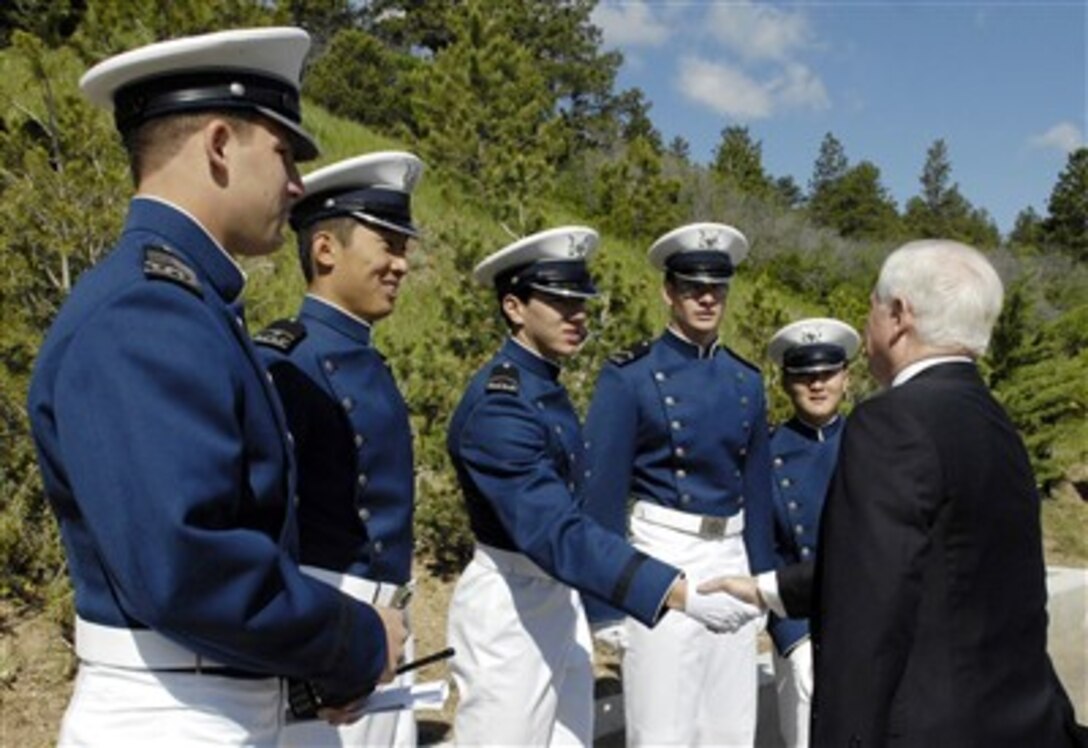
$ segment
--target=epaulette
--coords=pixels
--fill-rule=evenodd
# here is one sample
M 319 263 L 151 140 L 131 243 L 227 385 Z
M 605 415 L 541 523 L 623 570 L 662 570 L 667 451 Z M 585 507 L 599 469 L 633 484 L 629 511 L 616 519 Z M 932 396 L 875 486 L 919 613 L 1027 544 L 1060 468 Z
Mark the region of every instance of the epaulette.
M 502 392 L 512 394 L 517 394 L 520 389 L 520 374 L 518 369 L 508 362 L 505 362 L 496 366 L 491 371 L 486 386 L 486 392 Z
M 272 323 L 253 337 L 253 342 L 259 345 L 276 349 L 284 353 L 289 353 L 307 336 L 306 326 L 297 320 L 283 319 Z
M 145 276 L 150 279 L 165 280 L 176 284 L 192 292 L 202 299 L 203 293 L 201 284 L 195 271 L 182 259 L 162 245 L 149 244 L 144 247 L 144 260 L 143 269 Z
M 609 356 L 609 361 L 618 366 L 624 366 L 644 356 L 649 353 L 651 346 L 651 342 L 644 340 L 629 348 L 614 353 Z
M 720 346 L 723 350 L 727 351 L 730 355 L 740 363 L 753 370 L 758 374 L 762 374 L 760 368 L 755 364 L 749 361 L 727 346 Z

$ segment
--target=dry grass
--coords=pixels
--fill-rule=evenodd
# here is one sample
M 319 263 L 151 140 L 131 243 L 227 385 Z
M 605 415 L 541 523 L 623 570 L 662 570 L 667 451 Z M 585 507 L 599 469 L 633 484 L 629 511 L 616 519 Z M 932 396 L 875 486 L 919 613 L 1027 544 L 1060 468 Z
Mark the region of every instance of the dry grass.
M 54 619 L 40 609 L 18 608 L 0 599 L 0 747 L 45 748 L 54 744 L 59 724 L 71 692 L 75 661 L 70 647 Z M 1049 564 L 1088 567 L 1088 503 L 1081 501 L 1071 490 L 1043 507 L 1047 528 L 1046 555 Z M 416 568 L 417 590 L 411 606 L 412 625 L 417 639 L 416 654 L 422 656 L 446 647 L 447 612 L 455 580 L 437 578 L 421 565 Z M 452 718 L 457 702 L 457 693 L 451 689 L 451 697 L 442 711 L 417 713 L 420 745 L 436 745 L 451 739 Z M 606 652 L 597 651 L 597 696 L 619 693 L 618 660 Z M 449 678 L 449 663 L 445 661 L 422 669 L 417 677 L 421 681 Z M 621 733 L 597 742 L 597 748 L 623 745 Z M 767 649 L 767 639 L 761 636 L 761 649 Z
M 1088 500 L 1083 500 L 1071 483 L 1067 482 L 1054 491 L 1053 497 L 1043 502 L 1042 517 L 1044 532 L 1044 553 L 1048 565 L 1078 567 L 1088 567 Z

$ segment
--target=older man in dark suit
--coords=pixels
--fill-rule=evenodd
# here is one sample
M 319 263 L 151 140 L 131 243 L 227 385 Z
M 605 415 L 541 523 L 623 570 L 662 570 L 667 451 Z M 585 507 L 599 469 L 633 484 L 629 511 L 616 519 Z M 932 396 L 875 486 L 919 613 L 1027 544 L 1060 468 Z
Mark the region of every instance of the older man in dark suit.
M 759 579 L 759 597 L 772 608 L 796 614 L 812 613 L 816 651 L 816 687 L 812 727 L 814 746 L 1022 747 L 1082 745 L 1084 738 L 1046 652 L 1047 613 L 1038 495 L 1026 450 L 1011 421 L 983 382 L 975 362 L 985 351 L 1002 305 L 1003 285 L 989 262 L 976 250 L 952 241 L 926 240 L 905 244 L 886 259 L 872 297 L 865 339 L 872 374 L 887 389 L 855 409 L 845 430 L 840 458 L 826 501 L 817 564 L 790 568 Z M 751 595 L 758 587 L 750 580 L 719 581 L 710 586 Z

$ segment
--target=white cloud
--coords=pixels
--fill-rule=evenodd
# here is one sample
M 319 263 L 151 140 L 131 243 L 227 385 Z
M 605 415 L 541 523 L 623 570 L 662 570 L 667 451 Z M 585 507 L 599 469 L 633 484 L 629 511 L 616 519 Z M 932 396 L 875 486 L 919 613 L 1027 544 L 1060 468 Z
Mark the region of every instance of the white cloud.
M 1085 145 L 1084 135 L 1078 127 L 1072 122 L 1064 121 L 1055 125 L 1045 132 L 1041 134 L 1031 136 L 1028 141 L 1031 147 L 1039 149 L 1054 149 L 1064 153 L 1069 153 Z
M 818 74 L 800 60 L 802 53 L 817 46 L 817 39 L 806 15 L 800 11 L 786 10 L 748 0 L 709 4 L 691 35 L 702 39 L 700 56 L 691 53 L 680 61 L 677 86 L 684 96 L 720 114 L 740 120 L 765 118 L 787 109 L 825 110 L 831 106 L 826 87 Z M 712 39 L 716 48 L 711 53 L 704 42 Z
M 709 9 L 702 29 L 742 58 L 755 61 L 762 60 L 789 61 L 797 52 L 811 44 L 813 36 L 807 18 L 803 13 L 786 11 L 764 4 L 757 4 L 748 0 L 738 2 L 714 3 Z
M 711 109 L 719 114 L 742 120 L 763 118 L 770 115 L 773 107 L 772 97 L 766 87 L 753 80 L 737 67 L 709 62 L 693 57 L 685 57 L 680 63 L 678 86 L 686 97 Z
M 782 75 L 770 82 L 768 86 L 777 103 L 790 108 L 808 108 L 816 110 L 827 110 L 830 105 L 829 97 L 822 81 L 805 65 L 795 62 L 785 64 Z
M 737 66 L 709 61 L 692 56 L 681 59 L 677 85 L 683 96 L 720 114 L 742 121 L 768 117 L 780 110 L 797 108 L 824 109 L 829 107 L 828 95 L 821 81 L 805 66 L 799 63 L 790 63 L 783 66 L 777 74 L 765 80 L 757 80 Z
M 665 43 L 670 35 L 670 28 L 654 15 L 648 3 L 643 0 L 634 0 L 630 2 L 603 2 L 595 7 L 591 15 L 591 21 L 603 30 L 605 46 L 615 48 L 627 46 L 659 46 Z

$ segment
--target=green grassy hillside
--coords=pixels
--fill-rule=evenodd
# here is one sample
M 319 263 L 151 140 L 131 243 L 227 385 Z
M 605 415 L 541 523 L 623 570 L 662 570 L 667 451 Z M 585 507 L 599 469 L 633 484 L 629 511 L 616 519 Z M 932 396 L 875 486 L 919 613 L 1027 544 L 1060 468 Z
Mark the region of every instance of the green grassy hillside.
M 410 405 L 417 442 L 419 500 L 418 533 L 422 551 L 442 569 L 457 569 L 471 544 L 444 445 L 445 425 L 466 381 L 500 343 L 505 331 L 495 312 L 492 292 L 474 285 L 468 275 L 477 261 L 512 240 L 513 236 L 452 176 L 430 163 L 414 199 L 414 214 L 427 235 L 412 257 L 412 270 L 403 287 L 396 313 L 378 326 L 375 339 L 396 371 Z M 802 316 L 831 314 L 863 326 L 869 289 L 884 248 L 861 245 L 844 259 L 842 246 L 798 252 L 781 238 L 789 233 L 779 225 L 763 236 L 741 219 L 719 215 L 698 217 L 733 222 L 751 237 L 753 251 L 732 285 L 723 337 L 728 345 L 764 369 L 774 418 L 781 418 L 789 407 L 778 387 L 777 373 L 764 356 L 765 341 L 779 325 Z M 578 405 L 585 408 L 599 365 L 607 354 L 657 333 L 665 322 L 665 308 L 659 296 L 660 279 L 645 260 L 647 243 L 627 241 L 603 231 L 600 250 L 591 263 L 603 294 L 592 306 L 593 335 L 580 355 L 568 365 L 563 378 Z M 278 255 L 255 266 L 248 292 L 255 326 L 295 312 L 302 289 L 292 240 Z M 306 121 L 324 145 L 323 159 L 308 168 L 373 150 L 411 150 L 411 146 L 376 134 L 362 126 L 308 106 Z M 1058 492 L 1045 513 L 1049 553 L 1065 562 L 1088 563 L 1088 507 L 1070 492 Z M 542 209 L 545 226 L 591 223 L 569 206 L 545 202 Z M 861 360 L 853 365 L 853 399 L 861 398 L 875 388 Z M 1085 451 L 1083 432 L 1062 447 L 1081 456 Z

